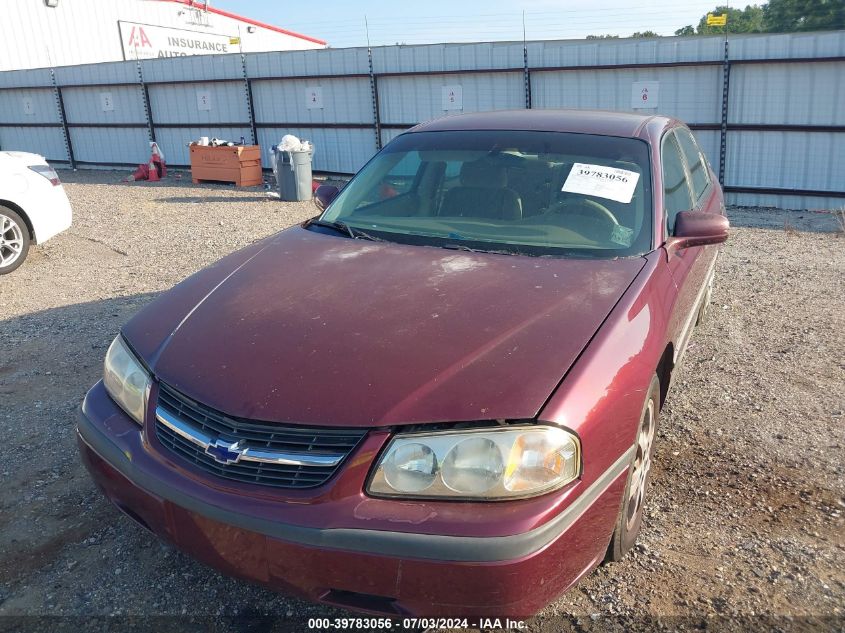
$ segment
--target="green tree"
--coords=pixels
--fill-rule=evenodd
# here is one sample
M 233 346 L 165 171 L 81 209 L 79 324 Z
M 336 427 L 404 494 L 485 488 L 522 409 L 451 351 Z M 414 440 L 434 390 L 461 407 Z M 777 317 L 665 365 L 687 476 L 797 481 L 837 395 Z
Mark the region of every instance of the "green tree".
M 617 39 L 621 36 L 617 35 L 587 35 L 586 38 L 587 40 L 604 39 Z
M 718 6 L 709 12 L 715 15 L 728 14 L 727 27 L 707 25 L 707 15 L 703 15 L 695 29 L 691 24 L 674 31 L 676 35 L 681 36 L 714 34 L 733 33 L 786 32 L 845 29 L 845 0 L 770 0 L 762 5 L 749 5 L 742 9 L 730 8 L 726 6 Z
M 771 0 L 763 7 L 764 23 L 767 31 L 774 32 L 786 32 L 845 29 L 845 0 Z
M 727 14 L 727 26 L 707 26 L 707 15 L 702 16 L 695 32 L 700 35 L 713 34 L 724 34 L 726 30 L 730 33 L 755 33 L 764 32 L 764 8 L 757 5 L 749 5 L 742 9 L 731 8 L 726 6 L 718 6 L 708 13 L 715 15 Z
M 651 30 L 647 30 L 642 32 L 636 32 L 631 35 L 632 38 L 650 38 L 659 37 L 661 36 L 657 33 Z

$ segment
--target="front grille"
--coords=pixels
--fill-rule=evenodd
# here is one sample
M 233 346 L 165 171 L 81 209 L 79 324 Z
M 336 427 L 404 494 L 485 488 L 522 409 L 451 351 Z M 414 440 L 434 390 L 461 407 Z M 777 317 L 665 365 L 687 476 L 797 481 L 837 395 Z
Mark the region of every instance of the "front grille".
M 192 429 L 208 436 L 232 443 L 242 440 L 244 447 L 286 452 L 304 457 L 341 453 L 343 457 L 337 465 L 326 466 L 268 463 L 245 461 L 227 464 L 215 460 L 201 447 L 185 438 L 156 418 L 155 425 L 156 436 L 161 444 L 175 455 L 218 477 L 241 482 L 283 488 L 309 488 L 322 485 L 339 469 L 343 462 L 366 434 L 366 429 L 320 428 L 283 425 L 231 417 L 195 401 L 163 383 L 159 386 L 158 407 Z

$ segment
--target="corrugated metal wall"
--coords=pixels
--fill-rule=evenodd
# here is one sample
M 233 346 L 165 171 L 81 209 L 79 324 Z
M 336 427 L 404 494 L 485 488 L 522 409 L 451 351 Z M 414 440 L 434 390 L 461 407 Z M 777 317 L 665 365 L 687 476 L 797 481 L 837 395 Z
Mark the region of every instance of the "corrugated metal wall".
M 349 48 L 290 52 L 285 54 L 267 53 L 247 55 L 245 61 L 246 73 L 250 80 L 254 106 L 254 120 L 265 166 L 269 164 L 269 148 L 277 144 L 284 134 L 292 134 L 312 141 L 315 146 L 313 169 L 325 172 L 350 173 L 360 168 L 376 151 L 374 127 L 375 119 L 369 73 L 369 59 L 367 48 Z M 307 108 L 306 91 L 312 88 L 320 88 L 322 96 L 323 108 Z
M 442 72 L 469 70 L 494 70 L 506 68 L 522 69 L 523 65 L 523 44 L 511 42 L 488 42 L 467 44 L 441 44 L 406 46 L 394 46 L 378 47 L 373 49 L 373 65 L 375 74 L 396 73 L 410 73 L 431 71 Z
M 721 81 L 722 69 L 717 65 L 694 67 L 621 69 L 597 72 L 593 70 L 559 72 L 532 72 L 532 106 L 538 108 L 595 108 L 611 110 L 629 110 L 631 103 L 631 84 L 637 81 L 660 81 L 659 113 L 679 118 L 691 124 L 718 122 L 720 118 L 722 85 Z
M 42 88 L 32 88 L 12 89 L 0 91 L 0 111 L 3 124 L 21 124 L 34 126 L 40 124 L 60 124 L 61 120 L 56 105 L 56 98 L 52 87 Z
M 252 82 L 252 88 L 256 123 L 265 161 L 269 163 L 268 148 L 278 143 L 281 135 L 288 133 L 310 139 L 317 149 L 313 159 L 316 168 L 331 172 L 346 172 L 359 168 L 375 151 L 374 120 L 369 78 L 348 78 L 288 79 L 269 79 Z M 321 88 L 324 109 L 310 109 L 306 107 L 306 90 L 313 87 Z
M 140 86 L 118 86 L 106 88 L 90 87 L 75 87 L 63 89 L 63 100 L 75 160 L 82 164 L 113 163 L 142 163 L 147 157 L 148 132 L 146 125 Z M 102 111 L 100 97 L 106 93 L 114 105 L 114 110 Z M 139 127 L 127 127 L 132 123 Z M 93 124 L 97 127 L 82 127 Z
M 67 152 L 56 95 L 49 69 L 40 69 L 32 71 L 14 71 L 0 74 L 0 137 L 0 149 L 16 149 L 24 151 L 34 151 L 50 159 L 61 161 L 67 160 Z
M 549 67 L 606 66 L 629 64 L 656 64 L 679 63 L 721 60 L 723 55 L 723 39 L 719 37 L 669 37 L 653 39 L 645 38 L 602 40 L 572 40 L 531 42 L 527 44 L 529 67 Z
M 172 165 L 188 163 L 187 143 L 201 136 L 257 141 L 269 166 L 268 148 L 289 132 L 315 143 L 314 169 L 325 172 L 353 173 L 378 149 L 417 121 L 458 113 L 445 110 L 441 95 L 445 86 L 460 86 L 464 112 L 531 107 L 630 110 L 632 82 L 655 81 L 660 83 L 659 112 L 689 122 L 714 167 L 720 164 L 724 41 L 718 37 L 616 40 L 513 42 L 408 46 L 314 50 L 149 60 L 57 68 L 54 81 L 49 69 L 0 73 L 0 148 L 36 151 L 55 161 L 68 161 L 64 123 L 74 160 L 82 164 L 136 164 L 148 157 L 147 143 L 153 134 Z M 835 208 L 845 203 L 845 32 L 731 37 L 730 46 L 730 88 L 727 108 L 724 170 L 729 202 L 808 208 Z M 307 107 L 306 94 L 316 87 L 321 93 L 322 107 Z M 207 109 L 198 107 L 199 94 L 211 103 Z M 104 92 L 112 102 L 112 109 L 103 109 Z
M 52 162 L 61 162 L 66 160 L 67 153 L 63 133 L 60 127 L 18 127 L 13 125 L 0 128 L 0 149 L 4 149 L 35 152 L 42 155 Z
M 379 99 L 381 119 L 385 124 L 414 124 L 443 115 L 442 98 L 442 87 L 452 85 L 460 85 L 462 89 L 463 112 L 474 112 L 521 108 L 525 107 L 523 72 L 503 73 L 485 73 L 409 76 L 389 76 L 379 81 Z

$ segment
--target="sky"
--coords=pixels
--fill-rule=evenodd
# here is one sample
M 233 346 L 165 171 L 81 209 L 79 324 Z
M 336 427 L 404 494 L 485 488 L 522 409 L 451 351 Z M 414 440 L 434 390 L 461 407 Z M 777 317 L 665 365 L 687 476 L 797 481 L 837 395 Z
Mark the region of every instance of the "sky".
M 527 39 L 579 39 L 591 34 L 615 34 L 625 37 L 636 31 L 652 30 L 662 35 L 673 35 L 675 30 L 687 24 L 696 25 L 702 16 L 719 4 L 718 0 L 582 0 L 576 1 L 532 0 L 416 0 L 412 2 L 397 0 L 324 0 L 317 2 L 282 0 L 209 0 L 212 6 L 325 40 L 334 48 L 367 45 L 366 17 L 371 45 L 432 43 L 470 41 L 523 40 L 523 10 Z

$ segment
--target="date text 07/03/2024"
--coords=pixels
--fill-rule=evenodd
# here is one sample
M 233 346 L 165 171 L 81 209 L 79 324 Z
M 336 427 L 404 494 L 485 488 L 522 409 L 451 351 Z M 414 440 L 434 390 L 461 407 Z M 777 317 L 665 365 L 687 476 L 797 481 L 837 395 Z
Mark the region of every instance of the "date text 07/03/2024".
M 350 618 L 308 618 L 308 630 L 324 630 L 328 629 L 345 630 L 365 629 L 370 630 L 391 630 L 395 628 L 399 630 L 438 629 L 491 629 L 524 630 L 526 626 L 525 620 L 505 618 L 482 618 L 476 621 L 465 618 L 420 618 L 406 617 L 401 620 L 401 629 L 397 626 L 399 622 L 389 618 L 381 618 L 354 617 Z

